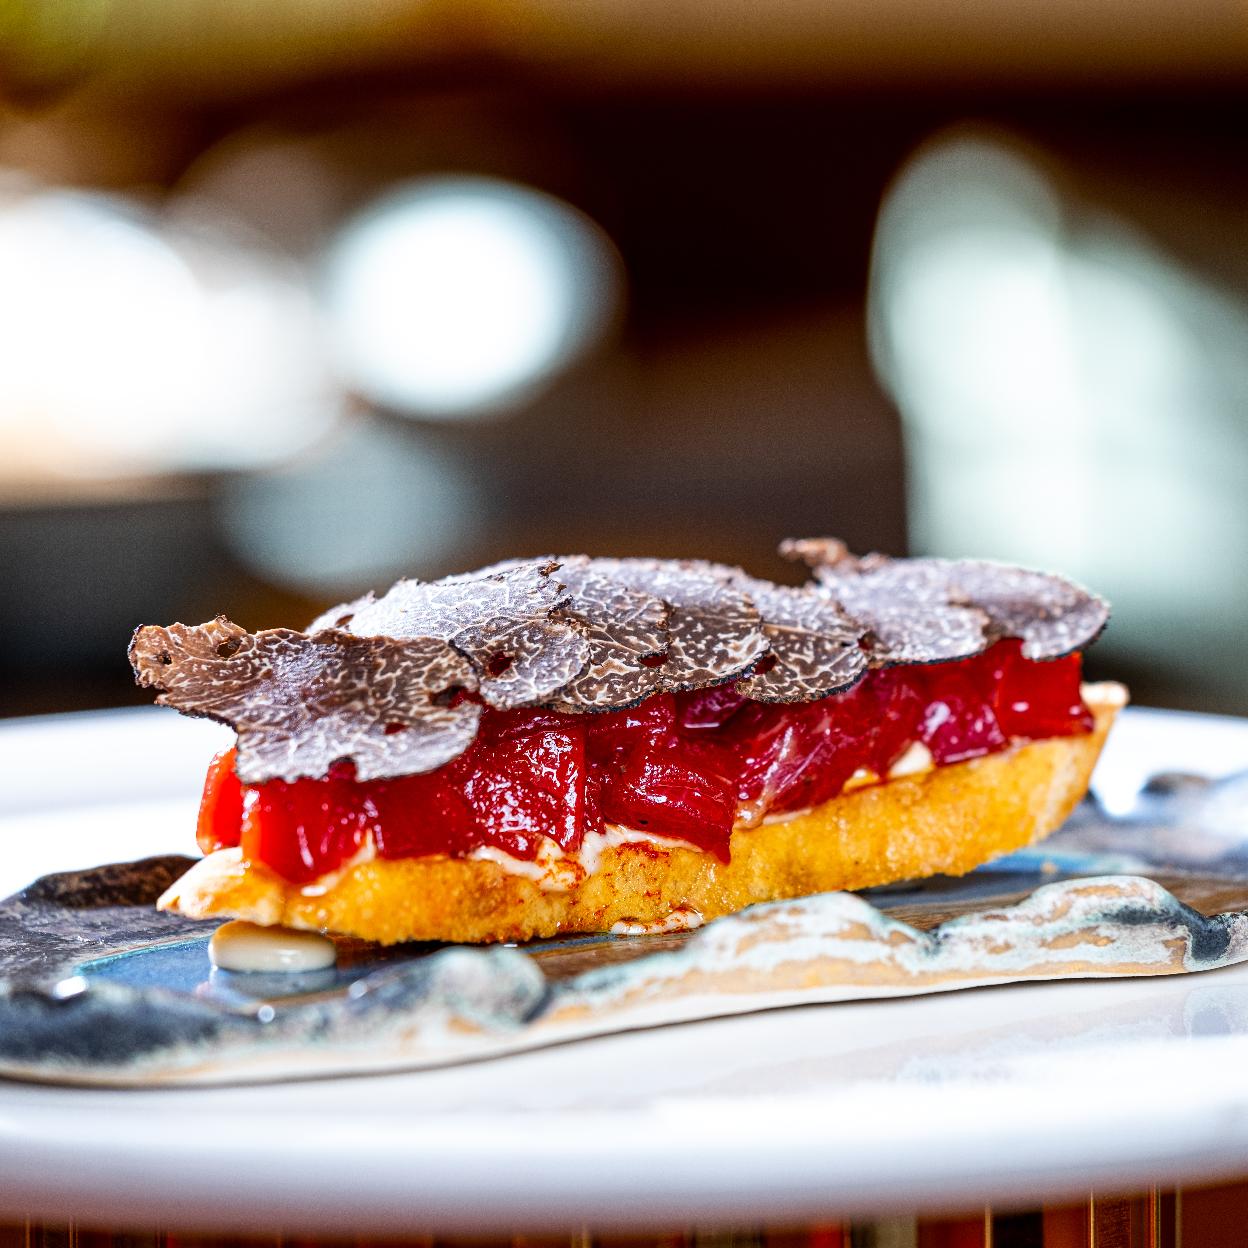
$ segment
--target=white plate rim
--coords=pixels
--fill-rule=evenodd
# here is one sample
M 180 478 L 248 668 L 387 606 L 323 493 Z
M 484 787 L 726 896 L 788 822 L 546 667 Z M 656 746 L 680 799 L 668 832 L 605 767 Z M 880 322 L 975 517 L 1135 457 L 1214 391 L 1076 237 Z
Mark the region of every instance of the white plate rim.
M 944 1083 L 868 1080 L 822 1089 L 778 1088 L 773 1095 L 685 1095 L 667 1089 L 623 1107 L 561 1105 L 491 1113 L 448 1105 L 412 1117 L 445 1072 L 369 1077 L 367 1088 L 313 1083 L 276 1089 L 129 1092 L 0 1085 L 0 1218 L 66 1218 L 115 1227 L 162 1225 L 240 1233 L 272 1229 L 317 1234 L 574 1232 L 580 1228 L 658 1232 L 684 1226 L 799 1224 L 833 1218 L 963 1210 L 987 1203 L 1030 1205 L 1105 1190 L 1212 1181 L 1248 1173 L 1248 1032 L 1171 1039 L 1023 1062 L 1017 1079 Z M 1169 712 L 1129 712 L 1103 779 L 1111 787 L 1146 759 L 1189 771 L 1195 757 L 1248 766 L 1248 720 Z M 559 1053 L 500 1059 L 491 1074 L 460 1067 L 455 1079 L 554 1078 L 561 1061 L 585 1074 L 600 1062 L 604 1081 L 644 1078 L 631 1063 L 732 1043 L 741 1020 L 724 1020 L 586 1042 Z M 819 1024 L 803 1011 L 780 1011 L 746 1020 L 758 1043 L 784 1045 L 786 1035 Z M 993 994 L 1070 991 L 1073 985 L 1033 986 L 958 993 L 971 1009 L 993 1014 Z M 1214 972 L 1228 992 L 1248 991 L 1248 971 Z M 100 716 L 92 731 L 111 732 L 121 721 Z M 1144 985 L 1161 1003 L 1173 985 Z M 889 1005 L 874 1014 L 887 1032 Z

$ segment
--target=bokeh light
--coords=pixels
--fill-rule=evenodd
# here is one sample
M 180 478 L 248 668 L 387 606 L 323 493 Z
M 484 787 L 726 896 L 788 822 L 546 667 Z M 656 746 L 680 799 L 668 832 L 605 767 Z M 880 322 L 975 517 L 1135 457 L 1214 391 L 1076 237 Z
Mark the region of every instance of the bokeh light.
M 281 460 L 323 435 L 329 426 L 331 379 L 325 367 L 315 306 L 297 270 L 271 255 L 218 235 L 199 235 L 173 226 L 121 197 L 25 187 L 0 195 L 0 339 L 4 344 L 4 368 L 0 370 L 0 423 L 8 427 L 6 439 L 52 475 L 143 474 L 249 468 Z
M 228 222 L 237 232 L 247 231 L 286 255 L 303 260 L 314 257 L 340 223 L 356 191 L 349 174 L 328 158 L 313 139 L 294 137 L 265 127 L 244 128 L 220 139 L 183 172 L 167 202 L 167 213 L 175 220 Z
M 217 524 L 228 544 L 246 567 L 273 584 L 327 599 L 386 584 L 400 575 L 425 575 L 454 560 L 458 552 L 478 538 L 485 505 L 461 463 L 432 447 L 412 429 L 396 430 L 368 419 L 342 426 L 336 435 L 311 453 L 274 471 L 237 477 L 228 484 L 218 500 Z
M 437 419 L 496 412 L 521 401 L 597 343 L 614 316 L 621 288 L 616 259 L 608 239 L 586 216 L 551 196 L 495 179 L 461 178 L 424 179 L 388 193 L 342 227 L 326 258 L 324 286 L 335 359 L 344 381 L 354 391 L 397 412 Z
M 1122 220 L 1080 199 L 1021 149 L 996 139 L 964 133 L 935 142 L 909 165 L 892 190 L 879 221 L 873 266 L 871 324 L 876 364 L 901 409 L 906 432 L 912 541 L 919 550 L 951 555 L 984 555 L 1062 569 L 1105 591 L 1117 607 L 1108 647 L 1176 675 L 1206 670 L 1212 655 L 1238 658 L 1239 618 L 1248 602 L 1248 571 L 1238 554 L 1248 536 L 1248 424 L 1248 307 L 1175 261 Z M 1236 661 L 1233 679 L 1248 688 L 1248 676 Z

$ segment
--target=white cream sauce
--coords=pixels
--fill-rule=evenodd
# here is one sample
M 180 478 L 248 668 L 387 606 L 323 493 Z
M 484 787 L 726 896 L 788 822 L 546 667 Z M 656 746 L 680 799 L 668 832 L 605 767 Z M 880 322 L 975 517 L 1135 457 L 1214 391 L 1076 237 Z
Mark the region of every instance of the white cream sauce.
M 632 843 L 644 843 L 659 849 L 670 851 L 681 848 L 699 850 L 697 846 L 683 839 L 664 837 L 607 823 L 601 833 L 586 833 L 577 856 L 580 866 L 587 875 L 597 871 L 603 851 Z
M 569 891 L 580 883 L 587 873 L 577 856 L 565 854 L 559 845 L 550 838 L 543 837 L 536 858 L 532 860 L 518 859 L 495 847 L 486 846 L 475 849 L 468 856 L 471 860 L 490 861 L 512 874 L 523 875 L 533 880 L 544 891 Z
M 923 743 L 915 741 L 911 743 L 898 760 L 893 764 L 888 773 L 889 779 L 895 779 L 906 776 L 920 774 L 934 768 L 934 761 L 929 749 Z
M 377 856 L 372 836 L 367 834 L 356 853 L 333 871 L 324 874 L 299 888 L 300 895 L 310 897 L 323 896 L 345 876 L 355 866 L 371 861 Z
M 701 927 L 704 922 L 703 916 L 697 911 L 688 907 L 677 907 L 664 918 L 650 923 L 632 922 L 625 920 L 617 921 L 610 929 L 610 933 L 620 935 L 652 935 L 691 930 Z
M 224 923 L 210 938 L 209 956 L 213 965 L 219 969 L 236 972 L 281 972 L 294 973 L 328 969 L 336 964 L 336 948 L 333 942 L 317 933 L 277 927 L 263 927 L 247 922 L 237 920 Z

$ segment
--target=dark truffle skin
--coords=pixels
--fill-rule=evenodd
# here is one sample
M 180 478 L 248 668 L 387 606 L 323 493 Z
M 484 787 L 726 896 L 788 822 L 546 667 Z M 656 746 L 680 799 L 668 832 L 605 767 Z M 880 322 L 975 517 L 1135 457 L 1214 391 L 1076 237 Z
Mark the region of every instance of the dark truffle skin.
M 227 723 L 238 732 L 238 773 L 245 783 L 323 775 L 337 761 L 351 761 L 362 780 L 433 770 L 462 753 L 475 737 L 482 702 L 499 709 L 542 706 L 566 712 L 604 711 L 632 705 L 655 692 L 704 688 L 735 679 L 742 694 L 762 702 L 809 701 L 851 687 L 873 666 L 946 661 L 975 655 L 1003 636 L 1020 637 L 1028 659 L 1054 658 L 1085 647 L 1104 629 L 1109 609 L 1101 599 L 1056 576 L 988 562 L 854 557 L 835 538 L 785 542 L 781 551 L 810 565 L 814 581 L 796 589 L 751 577 L 739 569 L 706 562 L 567 557 L 520 560 L 435 582 L 400 581 L 379 599 L 371 595 L 325 612 L 304 632 L 279 629 L 250 633 L 222 617 L 199 626 L 140 627 L 131 642 L 130 657 L 139 684 L 158 690 L 160 703 Z
M 784 542 L 780 553 L 803 561 L 813 570 L 817 583 L 870 631 L 874 657 L 889 663 L 931 662 L 970 657 L 1002 637 L 1020 637 L 1026 659 L 1054 659 L 1090 644 L 1105 627 L 1110 613 L 1106 602 L 1061 577 L 983 560 L 893 559 L 877 555 L 855 558 L 835 538 Z
M 237 772 L 245 783 L 324 775 L 335 761 L 350 758 L 360 780 L 432 770 L 462 753 L 475 737 L 481 707 L 441 696 L 474 680 L 470 665 L 454 648 L 437 639 L 360 638 L 329 629 L 312 636 L 280 628 L 251 634 L 222 617 L 201 626 L 140 627 L 131 645 L 130 656 L 139 685 L 160 689 L 159 702 L 231 725 L 238 732 Z

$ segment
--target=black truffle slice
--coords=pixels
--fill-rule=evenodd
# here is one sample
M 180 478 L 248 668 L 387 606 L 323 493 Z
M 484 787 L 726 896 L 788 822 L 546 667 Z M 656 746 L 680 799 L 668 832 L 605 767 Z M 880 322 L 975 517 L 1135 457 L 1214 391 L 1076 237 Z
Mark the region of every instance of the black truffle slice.
M 1055 658 L 1086 646 L 1101 632 L 1108 618 L 1108 606 L 1102 600 L 1060 577 L 987 561 L 928 559 L 892 560 L 882 556 L 854 557 L 834 538 L 786 542 L 780 552 L 807 561 L 821 587 L 870 630 L 868 641 L 874 661 L 890 663 L 935 662 L 972 656 L 1000 637 L 1019 637 L 1023 642 L 1023 654 L 1030 659 Z
M 987 647 L 988 614 L 964 598 L 952 601 L 949 582 L 935 569 L 915 566 L 917 561 L 887 562 L 871 568 L 864 564 L 852 569 L 841 563 L 832 569 L 815 568 L 816 577 L 827 593 L 865 630 L 865 645 L 874 664 L 930 663 L 966 658 L 982 652 Z
M 571 558 L 517 561 L 433 583 L 401 581 L 379 600 L 371 594 L 325 613 L 304 633 L 278 629 L 251 634 L 222 618 L 198 627 L 140 628 L 131 645 L 131 660 L 140 684 L 158 689 L 164 704 L 229 723 L 239 734 L 238 774 L 246 783 L 324 775 L 336 760 L 350 759 L 362 780 L 431 770 L 460 755 L 474 739 L 481 711 L 471 692 L 494 707 L 549 706 L 568 712 L 628 707 L 658 691 L 703 688 L 736 678 L 743 694 L 761 701 L 807 701 L 850 687 L 872 665 L 936 662 L 972 656 L 1001 636 L 1020 636 L 1027 658 L 1052 658 L 1083 647 L 1099 633 L 1109 614 L 1105 602 L 1061 578 L 983 561 L 857 559 L 833 539 L 785 543 L 784 552 L 811 565 L 817 582 L 795 590 L 748 577 L 738 569 L 700 561 Z
M 840 609 L 836 602 L 811 587 L 789 588 L 742 576 L 736 583 L 746 592 L 761 615 L 770 650 L 751 673 L 738 680 L 736 689 L 747 697 L 763 702 L 793 702 L 817 699 L 852 686 L 865 675 L 869 663 L 861 644 L 863 629 Z
M 745 593 L 731 582 L 736 570 L 700 561 L 669 561 L 638 559 L 593 559 L 594 571 L 636 592 L 652 595 L 666 602 L 670 609 L 667 623 L 668 645 L 666 662 L 656 669 L 662 677 L 662 688 L 675 691 L 716 685 L 744 673 L 765 653 L 769 645 L 760 616 Z
M 669 604 L 652 594 L 629 588 L 599 571 L 594 561 L 582 556 L 561 559 L 557 575 L 572 597 L 562 613 L 574 622 L 589 645 L 589 659 L 583 670 L 563 687 L 550 704 L 555 709 L 568 712 L 614 709 L 632 705 L 664 687 L 662 668 L 668 647 Z
M 469 663 L 446 642 L 426 637 L 403 641 L 324 631 L 314 637 L 282 628 L 252 634 L 222 617 L 200 626 L 139 627 L 131 643 L 130 657 L 139 684 L 160 690 L 158 701 L 194 715 L 210 717 L 230 725 L 238 734 L 237 773 L 244 783 L 323 776 L 336 761 L 351 760 L 360 780 L 430 771 L 461 754 L 474 739 L 481 711 L 477 704 L 448 696 L 458 689 L 477 684 Z
M 586 668 L 591 646 L 574 625 L 557 613 L 570 603 L 570 596 L 552 572 L 556 565 L 549 561 L 519 563 L 482 574 L 452 577 L 437 582 L 399 581 L 379 600 L 362 599 L 325 613 L 318 622 L 351 616 L 344 627 L 353 635 L 400 639 L 435 638 L 446 642 L 466 657 L 475 671 L 481 698 L 501 710 L 542 703 Z
M 850 552 L 848 546 L 840 539 L 825 537 L 824 538 L 784 539 L 777 548 L 782 557 L 792 561 L 805 563 L 810 569 L 830 568 L 843 563 L 855 565 L 859 562 Z
M 342 631 L 350 631 L 350 625 L 355 613 L 376 602 L 376 594 L 371 590 L 359 598 L 351 602 L 337 605 L 328 609 L 309 624 L 303 631 L 307 635 L 311 636 L 326 630 L 335 629 Z
M 1024 657 L 1035 660 L 1053 659 L 1083 648 L 1096 639 L 1109 620 L 1109 604 L 1078 585 L 1058 576 L 993 562 L 972 560 L 948 561 L 932 559 L 910 561 L 915 565 L 928 565 L 948 582 L 950 596 L 968 599 L 985 611 L 990 621 L 990 638 L 1020 637 Z

